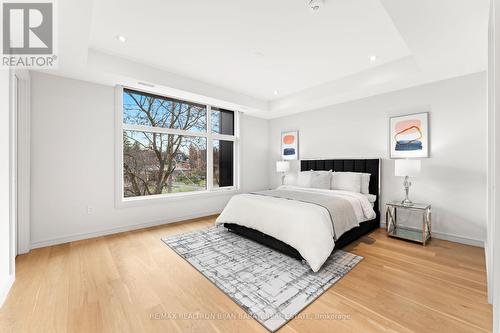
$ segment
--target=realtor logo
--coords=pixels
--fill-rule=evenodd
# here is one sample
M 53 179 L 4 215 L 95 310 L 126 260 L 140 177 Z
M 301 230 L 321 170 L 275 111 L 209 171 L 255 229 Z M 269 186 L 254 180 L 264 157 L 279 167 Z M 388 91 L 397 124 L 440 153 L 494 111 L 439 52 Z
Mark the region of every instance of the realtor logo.
M 54 53 L 54 5 L 53 1 L 33 2 L 28 3 L 9 1 L 7 0 L 2 2 L 2 45 L 3 49 L 2 66 L 13 67 L 20 67 L 53 68 L 57 57 Z

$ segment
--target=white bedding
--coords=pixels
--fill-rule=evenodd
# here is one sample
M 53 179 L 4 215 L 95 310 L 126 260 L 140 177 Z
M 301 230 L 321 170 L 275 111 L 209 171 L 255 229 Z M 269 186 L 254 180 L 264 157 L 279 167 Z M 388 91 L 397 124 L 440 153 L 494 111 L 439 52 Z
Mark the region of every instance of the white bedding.
M 233 223 L 257 230 L 280 240 L 296 249 L 307 262 L 314 272 L 318 271 L 334 249 L 334 233 L 330 215 L 326 208 L 311 203 L 274 197 L 251 194 L 241 194 L 233 196 L 217 220 L 215 224 Z M 328 190 L 312 188 L 304 188 L 293 186 L 280 186 L 279 190 L 302 191 L 325 194 L 346 199 L 351 203 L 357 219 L 357 223 L 350 225 L 335 225 L 336 236 L 340 237 L 345 232 L 359 225 L 361 222 L 375 218 L 375 213 L 366 196 L 360 193 L 336 190 Z

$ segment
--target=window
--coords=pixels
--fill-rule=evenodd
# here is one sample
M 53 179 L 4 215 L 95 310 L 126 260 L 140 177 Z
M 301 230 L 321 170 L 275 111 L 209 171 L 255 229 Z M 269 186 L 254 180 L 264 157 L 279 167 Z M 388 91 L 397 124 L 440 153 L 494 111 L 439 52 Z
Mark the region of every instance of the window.
M 234 143 L 231 141 L 217 140 L 213 140 L 213 187 L 216 188 L 220 187 L 233 186 L 233 177 Z
M 234 112 L 221 109 L 212 108 L 211 113 L 212 133 L 215 133 L 227 135 L 234 135 Z
M 215 188 L 233 186 L 233 171 L 234 149 L 234 145 L 233 141 L 219 140 L 213 140 L 213 187 Z M 234 112 L 216 108 L 211 108 L 211 119 L 212 133 L 227 135 L 234 135 Z
M 235 188 L 235 112 L 211 107 L 211 106 L 194 103 L 127 89 L 122 89 L 122 164 L 121 184 L 122 198 L 134 198 L 226 189 Z

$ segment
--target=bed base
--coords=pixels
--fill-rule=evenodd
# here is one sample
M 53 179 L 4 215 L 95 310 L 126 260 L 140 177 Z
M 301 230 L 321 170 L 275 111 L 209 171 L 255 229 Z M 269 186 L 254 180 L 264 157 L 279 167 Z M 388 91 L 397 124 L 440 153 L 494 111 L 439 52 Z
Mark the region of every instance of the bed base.
M 256 230 L 235 224 L 229 223 L 225 223 L 224 225 L 228 230 L 246 238 L 259 243 L 296 259 L 303 260 L 303 258 L 297 250 L 291 246 L 273 237 Z M 345 233 L 335 242 L 334 250 L 343 248 L 358 239 L 370 232 L 380 227 L 380 217 L 378 213 L 375 219 L 360 223 L 360 227 L 356 227 Z

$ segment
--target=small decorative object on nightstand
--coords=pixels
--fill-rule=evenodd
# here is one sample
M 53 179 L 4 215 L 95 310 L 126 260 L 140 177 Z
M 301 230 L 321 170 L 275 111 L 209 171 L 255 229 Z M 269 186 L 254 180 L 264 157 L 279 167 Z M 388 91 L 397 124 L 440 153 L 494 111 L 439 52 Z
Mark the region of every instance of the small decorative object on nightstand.
M 285 174 L 290 170 L 290 163 L 287 161 L 277 161 L 276 166 L 276 170 L 278 173 L 282 173 L 281 181 L 281 185 L 283 185 L 284 181 Z
M 394 201 L 386 204 L 386 224 L 388 236 L 404 239 L 421 243 L 425 246 L 428 241 L 431 237 L 431 204 L 424 204 L 414 203 L 410 206 L 406 205 L 399 201 Z M 422 229 L 414 228 L 398 225 L 397 214 L 398 209 L 406 210 L 408 213 L 415 212 L 422 214 Z

